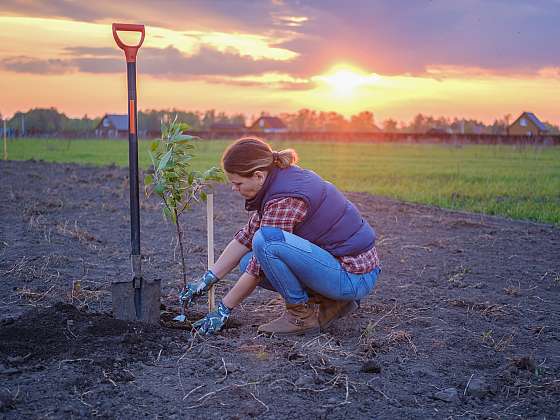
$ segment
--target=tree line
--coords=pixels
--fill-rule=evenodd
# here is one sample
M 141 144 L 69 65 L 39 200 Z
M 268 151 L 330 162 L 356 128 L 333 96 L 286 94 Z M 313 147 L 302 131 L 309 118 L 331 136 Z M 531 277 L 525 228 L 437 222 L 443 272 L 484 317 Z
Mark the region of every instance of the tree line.
M 377 123 L 372 112 L 364 111 L 347 118 L 340 113 L 301 109 L 293 113 L 281 113 L 277 115 L 284 123 L 290 131 L 360 132 L 382 131 L 387 132 L 422 133 L 432 130 L 444 133 L 485 134 L 506 134 L 507 128 L 512 123 L 512 116 L 508 114 L 494 119 L 493 123 L 487 124 L 475 119 L 439 117 L 419 113 L 410 122 L 400 121 L 390 118 Z M 93 132 L 101 120 L 101 117 L 90 118 L 86 114 L 81 118 L 71 118 L 54 108 L 37 108 L 24 112 L 16 112 L 7 122 L 7 127 L 18 134 L 52 134 L 68 132 L 80 133 Z M 200 111 L 187 111 L 172 109 L 170 110 L 147 110 L 138 112 L 138 127 L 139 131 L 158 132 L 162 119 L 169 115 L 177 116 L 179 120 L 190 125 L 193 131 L 208 131 L 216 124 L 229 124 L 233 126 L 248 127 L 258 116 L 270 116 L 265 111 L 256 116 L 248 117 L 241 113 L 228 114 L 214 110 Z M 548 122 L 544 122 L 552 134 L 560 134 L 559 127 Z

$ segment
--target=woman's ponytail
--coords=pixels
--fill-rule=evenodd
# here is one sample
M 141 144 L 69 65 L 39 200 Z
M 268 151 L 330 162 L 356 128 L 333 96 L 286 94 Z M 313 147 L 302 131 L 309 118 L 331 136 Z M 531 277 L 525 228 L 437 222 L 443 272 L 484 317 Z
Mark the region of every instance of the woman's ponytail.
M 225 150 L 222 159 L 222 167 L 228 173 L 237 174 L 241 176 L 248 177 L 252 176 L 255 171 L 260 170 L 268 170 L 273 166 L 280 168 L 287 168 L 298 162 L 298 156 L 295 150 L 290 148 L 279 151 L 273 151 L 269 145 L 261 139 L 254 137 L 246 137 L 236 141 Z

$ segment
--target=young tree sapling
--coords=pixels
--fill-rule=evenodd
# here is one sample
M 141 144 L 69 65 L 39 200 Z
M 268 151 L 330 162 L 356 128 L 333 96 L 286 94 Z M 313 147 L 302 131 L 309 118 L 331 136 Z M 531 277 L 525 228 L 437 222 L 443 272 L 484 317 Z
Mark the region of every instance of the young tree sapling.
M 180 248 L 183 288 L 187 286 L 187 279 L 184 249 L 184 239 L 181 227 L 181 218 L 185 211 L 191 209 L 194 204 L 206 200 L 208 190 L 212 187 L 212 183 L 224 181 L 223 171 L 217 167 L 212 167 L 202 172 L 192 170 L 191 161 L 195 156 L 193 152 L 195 147 L 193 141 L 198 137 L 182 134 L 190 128 L 187 124 L 177 121 L 177 116 L 171 121 L 167 123 L 164 119 L 161 124 L 161 139 L 153 141 L 150 146 L 149 155 L 152 162 L 152 167 L 144 178 L 145 194 L 148 197 L 154 193 L 161 198 L 164 218 L 170 221 L 175 226 L 177 241 Z

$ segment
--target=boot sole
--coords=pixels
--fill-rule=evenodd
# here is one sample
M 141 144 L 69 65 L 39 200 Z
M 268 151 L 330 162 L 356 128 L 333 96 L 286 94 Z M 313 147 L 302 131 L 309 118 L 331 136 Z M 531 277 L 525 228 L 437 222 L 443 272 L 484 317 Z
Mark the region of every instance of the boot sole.
M 332 318 L 332 319 L 320 326 L 321 329 L 326 329 L 336 321 L 350 314 L 360 307 L 359 306 L 355 301 L 351 301 L 348 305 L 345 306 L 337 316 Z

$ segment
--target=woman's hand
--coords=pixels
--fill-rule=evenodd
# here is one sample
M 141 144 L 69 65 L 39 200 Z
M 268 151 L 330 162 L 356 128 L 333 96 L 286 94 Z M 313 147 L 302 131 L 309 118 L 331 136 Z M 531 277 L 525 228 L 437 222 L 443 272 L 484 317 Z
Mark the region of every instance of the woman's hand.
M 220 303 L 215 311 L 209 313 L 203 318 L 193 324 L 193 326 L 199 334 L 204 335 L 209 335 L 214 334 L 218 332 L 222 329 L 229 317 L 231 312 L 231 309 L 225 306 L 223 302 Z
M 184 307 L 190 305 L 195 298 L 202 295 L 208 291 L 210 287 L 219 281 L 219 279 L 212 271 L 208 270 L 198 281 L 187 284 L 185 288 L 179 293 L 179 298 Z

